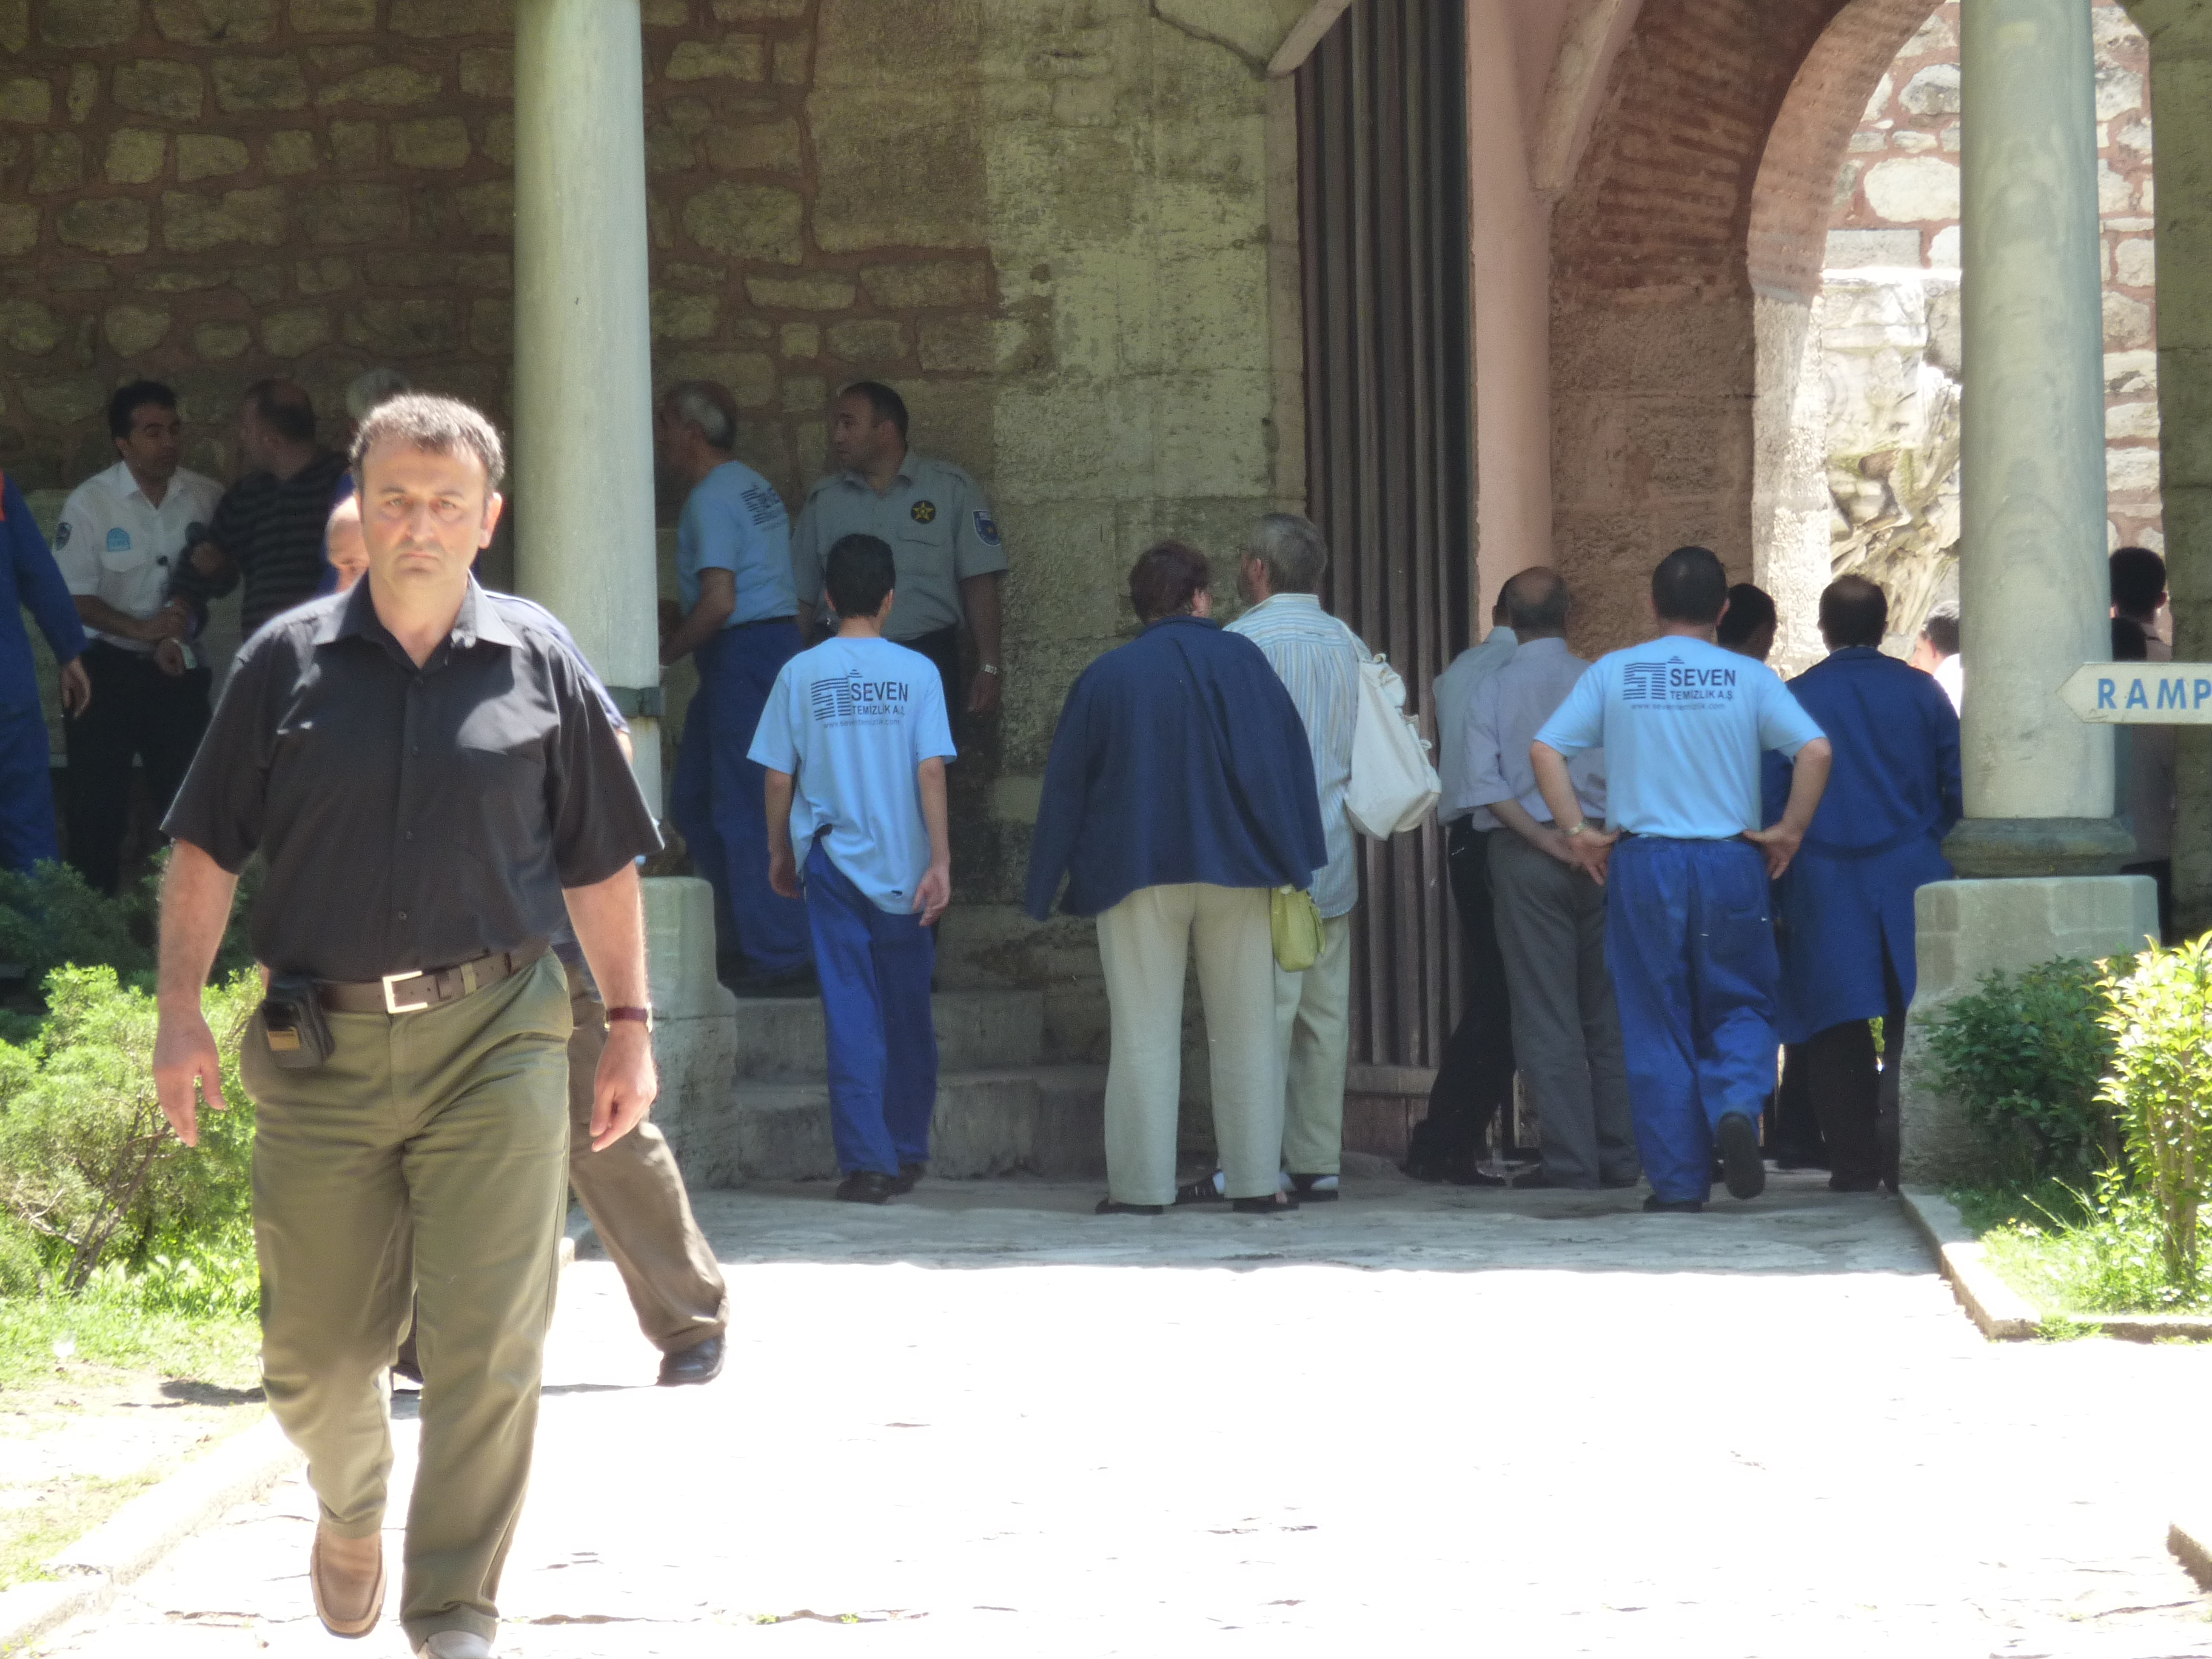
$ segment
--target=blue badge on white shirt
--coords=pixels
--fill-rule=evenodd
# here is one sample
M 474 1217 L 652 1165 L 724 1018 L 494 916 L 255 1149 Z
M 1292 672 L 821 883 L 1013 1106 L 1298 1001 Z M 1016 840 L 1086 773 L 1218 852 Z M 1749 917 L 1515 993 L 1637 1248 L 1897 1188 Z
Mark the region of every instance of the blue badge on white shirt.
M 127 530 L 118 526 L 109 530 L 106 541 L 106 550 L 112 552 L 129 550 L 131 545 L 131 537 Z
M 65 519 L 59 523 L 54 545 L 57 550 L 66 547 L 72 535 L 73 525 Z
M 975 510 L 973 514 L 974 527 L 978 538 L 987 546 L 998 547 L 1000 544 L 1000 534 L 991 514 L 982 510 Z

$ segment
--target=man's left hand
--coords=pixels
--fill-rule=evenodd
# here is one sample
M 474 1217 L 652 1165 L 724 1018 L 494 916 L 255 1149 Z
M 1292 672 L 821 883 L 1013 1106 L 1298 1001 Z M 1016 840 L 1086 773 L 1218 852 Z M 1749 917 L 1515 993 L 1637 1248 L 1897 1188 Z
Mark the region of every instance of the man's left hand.
M 1000 676 L 995 673 L 979 672 L 974 677 L 966 702 L 967 713 L 977 715 L 988 715 L 997 712 L 1000 705 L 1002 693 Z
M 917 886 L 915 909 L 921 916 L 924 926 L 933 926 L 950 904 L 950 874 L 947 867 L 932 866 Z
M 1778 879 L 1786 871 L 1802 842 L 1802 832 L 1790 830 L 1785 823 L 1778 823 L 1767 830 L 1745 832 L 1744 838 L 1759 847 L 1765 855 L 1770 879 Z
M 658 1076 L 648 1030 L 640 1022 L 623 1020 L 610 1023 L 607 1042 L 597 1069 L 593 1106 L 589 1127 L 592 1151 L 602 1151 L 629 1132 L 644 1118 L 658 1095 Z
M 153 662 L 160 672 L 171 677 L 180 677 L 187 671 L 188 665 L 182 645 L 177 639 L 168 638 L 161 641 L 153 653 Z
M 92 696 L 91 682 L 80 656 L 60 666 L 58 677 L 58 693 L 64 711 L 72 716 L 81 716 L 88 707 Z

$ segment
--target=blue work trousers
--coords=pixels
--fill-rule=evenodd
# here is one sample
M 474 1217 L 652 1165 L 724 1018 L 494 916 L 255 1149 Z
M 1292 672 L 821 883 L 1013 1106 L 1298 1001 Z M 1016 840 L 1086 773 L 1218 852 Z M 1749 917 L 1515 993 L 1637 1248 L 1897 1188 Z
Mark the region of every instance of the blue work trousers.
M 58 860 L 51 766 L 51 747 L 46 722 L 38 704 L 0 707 L 0 867 L 27 873 L 36 862 Z
M 776 895 L 769 884 L 764 769 L 747 757 L 769 695 L 781 668 L 801 647 L 796 623 L 776 622 L 724 629 L 696 651 L 699 688 L 688 708 L 670 800 L 671 817 L 684 837 L 696 868 L 715 889 L 718 914 L 733 921 L 738 937 L 719 941 L 721 951 L 740 951 L 752 973 L 782 973 L 803 966 L 810 955 L 805 904 Z
M 1626 836 L 1613 849 L 1608 874 L 1607 953 L 1619 1009 L 1637 1146 L 1652 1190 L 1662 1200 L 1705 1200 L 1710 1194 L 1714 1129 L 1724 1115 L 1736 1111 L 1756 1121 L 1776 1084 L 1778 1038 L 1774 1020 L 1778 969 L 1764 854 L 1750 842 Z
M 884 911 L 840 871 L 818 841 L 805 859 L 805 887 L 825 1017 L 833 1136 L 841 1170 L 897 1174 L 902 1166 L 927 1163 L 936 1097 L 939 1051 L 930 1006 L 934 942 L 917 914 Z

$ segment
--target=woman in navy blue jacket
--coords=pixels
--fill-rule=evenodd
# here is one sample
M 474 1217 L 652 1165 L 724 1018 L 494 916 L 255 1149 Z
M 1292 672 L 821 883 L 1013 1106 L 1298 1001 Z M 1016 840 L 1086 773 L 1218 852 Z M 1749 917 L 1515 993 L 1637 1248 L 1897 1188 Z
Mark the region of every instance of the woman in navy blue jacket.
M 1109 1193 L 1098 1213 L 1160 1213 L 1174 1199 L 1185 961 L 1194 948 L 1208 1035 L 1216 1137 L 1232 1207 L 1242 1212 L 1276 1212 L 1284 1098 L 1275 1029 L 1270 896 L 1277 887 L 1306 888 L 1328 860 L 1310 749 L 1297 711 L 1261 649 L 1212 622 L 1207 562 L 1196 550 L 1171 540 L 1147 549 L 1131 570 L 1130 595 L 1144 632 L 1091 664 L 1069 692 L 1054 740 L 1031 846 L 1026 908 L 1043 921 L 1066 877 L 1062 913 L 1095 917 L 1110 1009 L 1112 1043 L 1105 1113 Z

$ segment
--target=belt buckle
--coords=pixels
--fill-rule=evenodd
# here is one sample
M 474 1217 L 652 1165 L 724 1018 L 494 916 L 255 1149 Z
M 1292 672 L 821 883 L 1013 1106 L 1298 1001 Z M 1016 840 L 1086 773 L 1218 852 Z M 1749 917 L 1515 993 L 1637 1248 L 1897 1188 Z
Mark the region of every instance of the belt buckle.
M 385 975 L 381 981 L 387 1013 L 396 1016 L 408 1012 L 427 1010 L 432 1004 L 427 997 L 422 1000 L 403 1004 L 398 1001 L 395 994 L 395 985 L 401 981 L 429 977 L 420 969 Z

